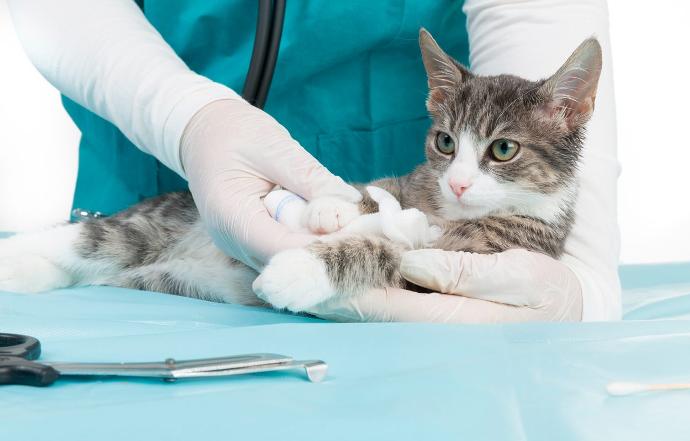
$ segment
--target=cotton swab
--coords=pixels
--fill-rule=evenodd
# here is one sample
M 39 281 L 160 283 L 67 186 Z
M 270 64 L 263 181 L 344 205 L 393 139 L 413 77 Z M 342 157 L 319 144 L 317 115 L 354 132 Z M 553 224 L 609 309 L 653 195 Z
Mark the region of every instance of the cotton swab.
M 654 391 L 686 390 L 690 388 L 690 383 L 660 384 L 650 384 L 627 382 L 613 382 L 608 384 L 606 388 L 608 393 L 613 396 L 624 396 L 638 393 Z

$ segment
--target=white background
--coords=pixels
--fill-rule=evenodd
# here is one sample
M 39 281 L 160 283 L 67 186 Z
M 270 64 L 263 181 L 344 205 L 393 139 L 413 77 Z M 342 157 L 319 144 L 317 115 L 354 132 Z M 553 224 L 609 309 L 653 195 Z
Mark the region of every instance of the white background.
M 622 258 L 623 263 L 690 261 L 690 133 L 690 86 L 690 68 L 687 58 L 690 47 L 690 1 L 656 0 L 652 2 L 609 0 L 619 132 L 619 156 L 624 170 L 620 179 L 619 216 L 622 235 Z M 67 218 L 76 174 L 78 133 L 60 105 L 58 93 L 37 72 L 25 57 L 13 31 L 4 0 L 0 0 L 0 231 L 35 229 Z

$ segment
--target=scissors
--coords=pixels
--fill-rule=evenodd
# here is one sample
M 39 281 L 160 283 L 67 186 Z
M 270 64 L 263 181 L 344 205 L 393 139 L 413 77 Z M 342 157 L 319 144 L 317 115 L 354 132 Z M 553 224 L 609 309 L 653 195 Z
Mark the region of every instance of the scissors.
M 298 361 L 284 355 L 264 353 L 240 355 L 225 357 L 177 361 L 171 358 L 161 362 L 115 363 L 88 363 L 36 362 L 41 352 L 40 341 L 33 337 L 17 334 L 0 333 L 0 384 L 17 384 L 33 386 L 48 386 L 62 376 L 103 376 L 148 377 L 160 378 L 167 381 L 174 381 L 181 378 L 226 376 L 301 368 L 305 370 L 308 379 L 312 382 L 320 382 L 325 378 L 327 371 L 327 364 L 319 360 Z

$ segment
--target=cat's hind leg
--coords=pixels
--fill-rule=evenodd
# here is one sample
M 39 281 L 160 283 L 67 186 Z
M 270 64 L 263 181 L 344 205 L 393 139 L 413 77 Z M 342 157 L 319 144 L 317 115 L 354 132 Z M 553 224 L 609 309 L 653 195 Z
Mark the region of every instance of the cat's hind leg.
M 243 264 L 225 255 L 214 245 L 200 222 L 190 222 L 179 225 L 173 230 L 153 224 L 146 219 L 129 220 L 112 217 L 75 224 L 67 224 L 36 233 L 20 234 L 0 241 L 0 291 L 29 293 L 46 291 L 73 286 L 105 285 L 171 293 L 215 301 L 248 305 L 264 304 L 252 293 L 251 284 L 257 273 Z
M 151 263 L 136 267 L 131 267 L 95 281 L 92 283 L 150 291 L 168 293 L 217 302 L 239 304 L 251 306 L 265 305 L 253 292 L 251 286 L 257 274 L 253 269 L 234 259 L 227 256 L 216 247 L 200 222 L 180 240 L 170 246 L 161 257 Z
M 15 235 L 0 241 L 0 290 L 24 293 L 34 293 L 75 286 L 104 284 L 99 281 L 110 279 L 123 270 L 123 265 L 116 253 L 112 255 L 102 251 L 112 239 L 101 237 L 94 239 L 94 232 L 103 232 L 107 220 L 100 219 L 80 223 L 60 225 L 46 230 Z
M 178 259 L 159 262 L 144 266 L 127 270 L 105 280 L 103 284 L 120 287 L 178 295 L 216 302 L 238 304 L 249 306 L 265 306 L 265 303 L 254 294 L 251 287 L 257 273 L 249 267 L 239 262 L 228 265 L 226 256 L 209 262 L 190 262 L 184 259 Z
M 67 287 L 72 285 L 76 282 L 76 278 L 70 267 L 73 267 L 77 257 L 74 253 L 74 246 L 79 236 L 80 224 L 68 225 L 66 224 L 42 231 L 31 233 L 19 234 L 0 240 L 0 291 L 6 291 L 26 293 L 40 292 Z

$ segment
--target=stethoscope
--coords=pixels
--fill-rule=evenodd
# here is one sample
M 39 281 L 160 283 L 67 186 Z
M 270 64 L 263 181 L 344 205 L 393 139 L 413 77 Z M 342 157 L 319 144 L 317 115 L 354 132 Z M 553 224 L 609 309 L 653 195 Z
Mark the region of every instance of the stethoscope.
M 258 17 L 252 55 L 242 93 L 243 98 L 256 107 L 263 108 L 265 104 L 272 80 L 276 64 L 282 33 L 286 4 L 286 0 L 258 0 Z M 137 5 L 144 11 L 144 0 L 136 0 Z
M 275 69 L 282 33 L 286 4 L 286 0 L 259 0 L 258 18 L 252 56 L 242 93 L 243 98 L 258 108 L 264 107 Z

